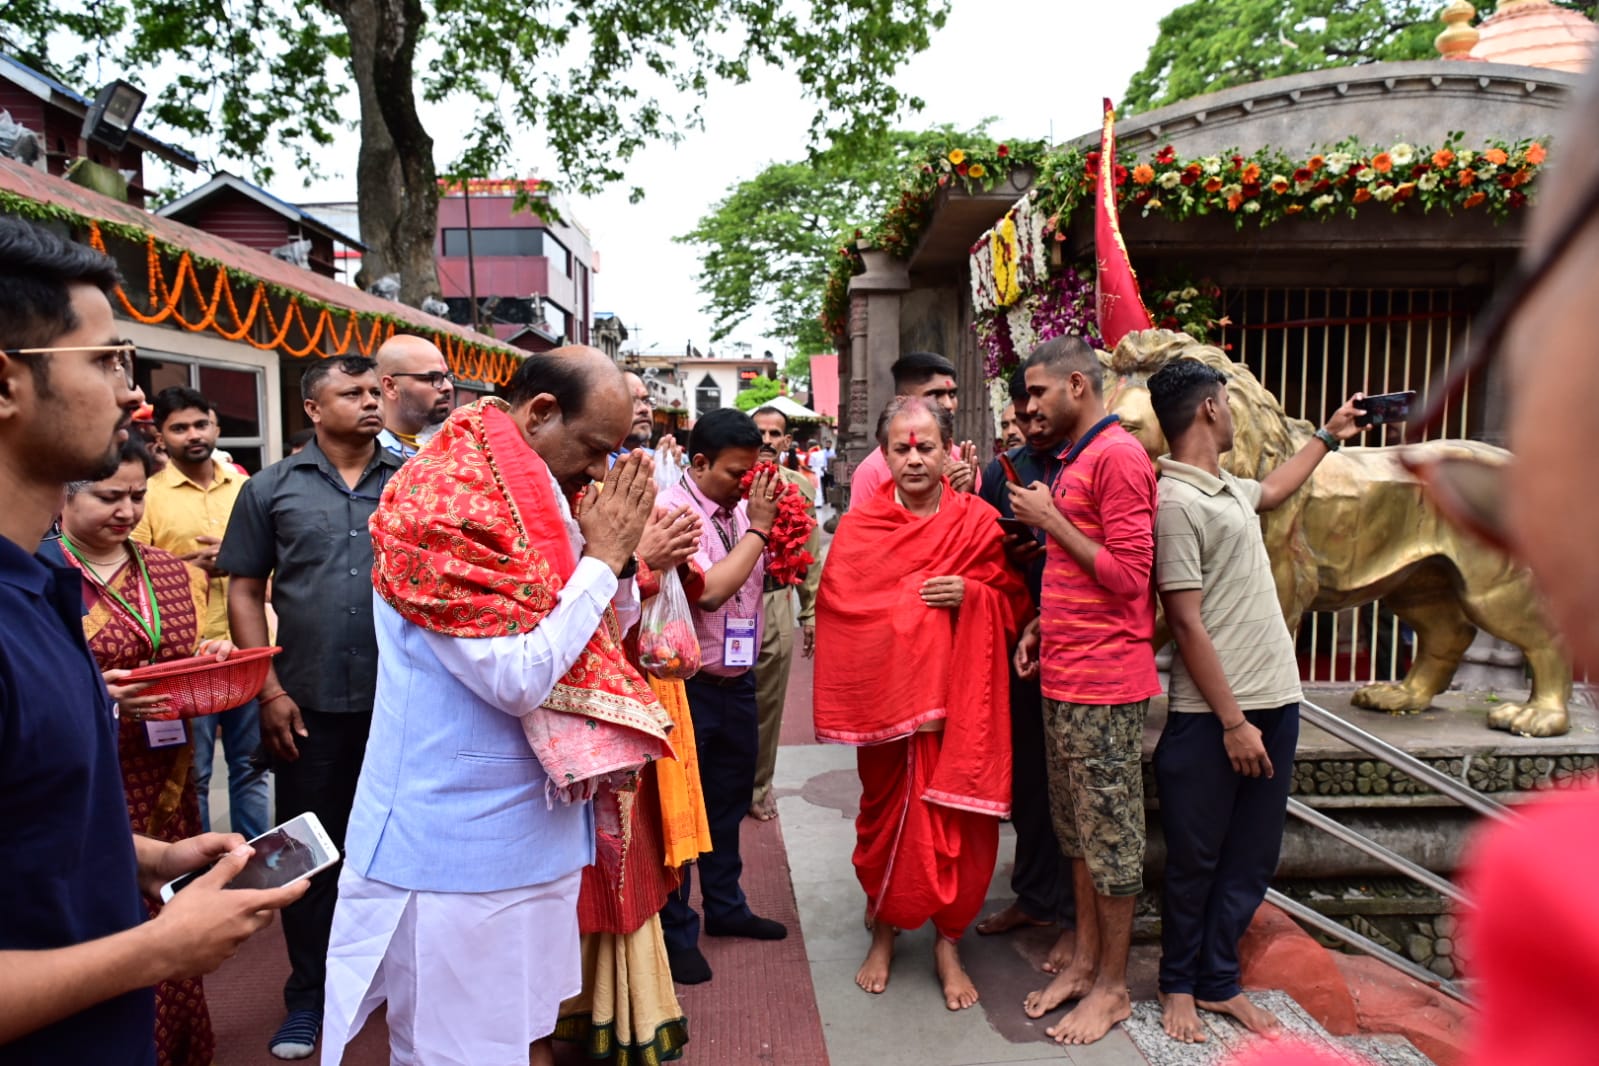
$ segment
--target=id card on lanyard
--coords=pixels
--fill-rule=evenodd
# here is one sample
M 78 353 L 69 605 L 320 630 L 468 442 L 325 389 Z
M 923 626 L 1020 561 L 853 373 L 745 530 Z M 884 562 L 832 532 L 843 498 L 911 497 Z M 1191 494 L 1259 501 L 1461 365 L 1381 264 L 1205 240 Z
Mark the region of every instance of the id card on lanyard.
M 755 664 L 756 648 L 756 619 L 736 617 L 730 615 L 725 619 L 724 632 L 723 665 L 730 667 L 750 667 Z
M 724 631 L 722 661 L 724 666 L 746 668 L 754 666 L 757 652 L 757 618 L 742 615 L 744 589 L 742 584 L 731 600 L 728 612 L 724 619 Z M 733 529 L 729 532 L 713 514 L 709 516 L 710 522 L 727 553 L 731 554 L 739 538 L 737 513 L 734 512 L 732 521 Z
M 188 739 L 185 722 L 181 720 L 162 721 L 148 720 L 144 723 L 148 745 L 152 750 L 184 744 Z

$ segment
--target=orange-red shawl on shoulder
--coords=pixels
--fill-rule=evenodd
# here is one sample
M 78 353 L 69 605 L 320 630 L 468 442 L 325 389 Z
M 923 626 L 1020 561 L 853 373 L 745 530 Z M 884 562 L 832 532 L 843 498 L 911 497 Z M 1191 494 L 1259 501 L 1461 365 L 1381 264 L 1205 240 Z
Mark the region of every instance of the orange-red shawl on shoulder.
M 424 449 L 391 478 L 370 524 L 375 552 L 374 585 L 379 594 L 408 621 L 431 631 L 462 638 L 494 637 L 528 632 L 551 612 L 576 565 L 563 511 L 546 465 L 528 445 L 498 399 L 487 399 L 455 411 Z M 564 789 L 612 772 L 632 770 L 672 752 L 666 737 L 671 721 L 639 673 L 627 662 L 615 613 L 608 607 L 602 622 L 579 657 L 540 708 L 522 715 L 524 732 L 553 784 Z
M 818 595 L 814 719 L 818 740 L 866 746 L 908 736 L 927 722 L 943 718 L 945 735 L 938 767 L 923 798 L 935 804 L 1001 816 L 1009 813 L 1011 756 L 1009 740 L 1008 655 L 1030 605 L 1023 581 L 1006 559 L 996 510 L 978 497 L 953 491 L 946 480 L 938 514 L 918 518 L 896 502 L 891 481 L 842 517 L 824 566 Z M 927 607 L 920 598 L 920 587 L 930 576 L 959 575 L 966 579 L 964 601 L 957 610 Z

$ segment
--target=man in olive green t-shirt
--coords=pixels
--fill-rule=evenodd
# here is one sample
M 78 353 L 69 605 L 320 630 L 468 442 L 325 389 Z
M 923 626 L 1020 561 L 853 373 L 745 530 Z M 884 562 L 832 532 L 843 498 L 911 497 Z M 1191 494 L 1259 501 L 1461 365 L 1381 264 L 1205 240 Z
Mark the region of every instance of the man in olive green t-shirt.
M 1219 456 L 1233 447 L 1233 425 L 1224 372 L 1195 359 L 1169 361 L 1148 383 L 1151 402 L 1172 453 L 1160 461 L 1159 500 L 1155 524 L 1155 580 L 1179 653 L 1172 663 L 1168 718 L 1153 759 L 1166 842 L 1160 983 L 1165 1032 L 1183 1043 L 1205 1039 L 1196 1006 L 1232 1015 L 1252 1031 L 1268 1035 L 1279 1027 L 1274 1016 L 1251 1003 L 1240 990 L 1237 945 L 1262 900 L 1278 862 L 1299 727 L 1300 685 L 1293 641 L 1282 615 L 1257 513 L 1274 509 L 1296 492 L 1326 455 L 1360 432 L 1357 392 L 1299 452 L 1261 481 L 1239 479 L 1220 467 Z

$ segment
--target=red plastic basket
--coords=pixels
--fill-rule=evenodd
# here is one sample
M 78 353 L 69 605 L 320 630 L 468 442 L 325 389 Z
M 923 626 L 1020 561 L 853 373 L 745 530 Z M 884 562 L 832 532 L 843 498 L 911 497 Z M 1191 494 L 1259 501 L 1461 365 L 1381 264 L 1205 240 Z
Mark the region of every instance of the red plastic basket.
M 167 697 L 167 711 L 143 716 L 162 719 L 187 718 L 213 714 L 239 706 L 254 698 L 264 685 L 271 659 L 282 650 L 276 646 L 234 650 L 227 660 L 220 662 L 212 655 L 171 660 L 132 670 L 119 684 L 149 683 L 142 695 L 162 695 Z

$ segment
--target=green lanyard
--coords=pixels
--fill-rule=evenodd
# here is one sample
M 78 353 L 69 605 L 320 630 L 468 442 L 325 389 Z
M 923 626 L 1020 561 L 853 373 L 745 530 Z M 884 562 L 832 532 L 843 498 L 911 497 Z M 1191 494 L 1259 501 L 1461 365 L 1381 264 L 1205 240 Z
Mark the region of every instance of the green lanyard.
M 83 566 L 86 574 L 92 577 L 101 589 L 112 597 L 139 626 L 150 640 L 152 648 L 151 662 L 154 662 L 161 644 L 162 622 L 159 603 L 142 553 L 134 549 L 133 554 L 138 564 L 144 585 L 145 596 L 151 610 L 151 620 L 147 621 L 142 612 L 136 609 L 92 569 L 91 565 L 67 536 L 63 534 L 60 541 Z

